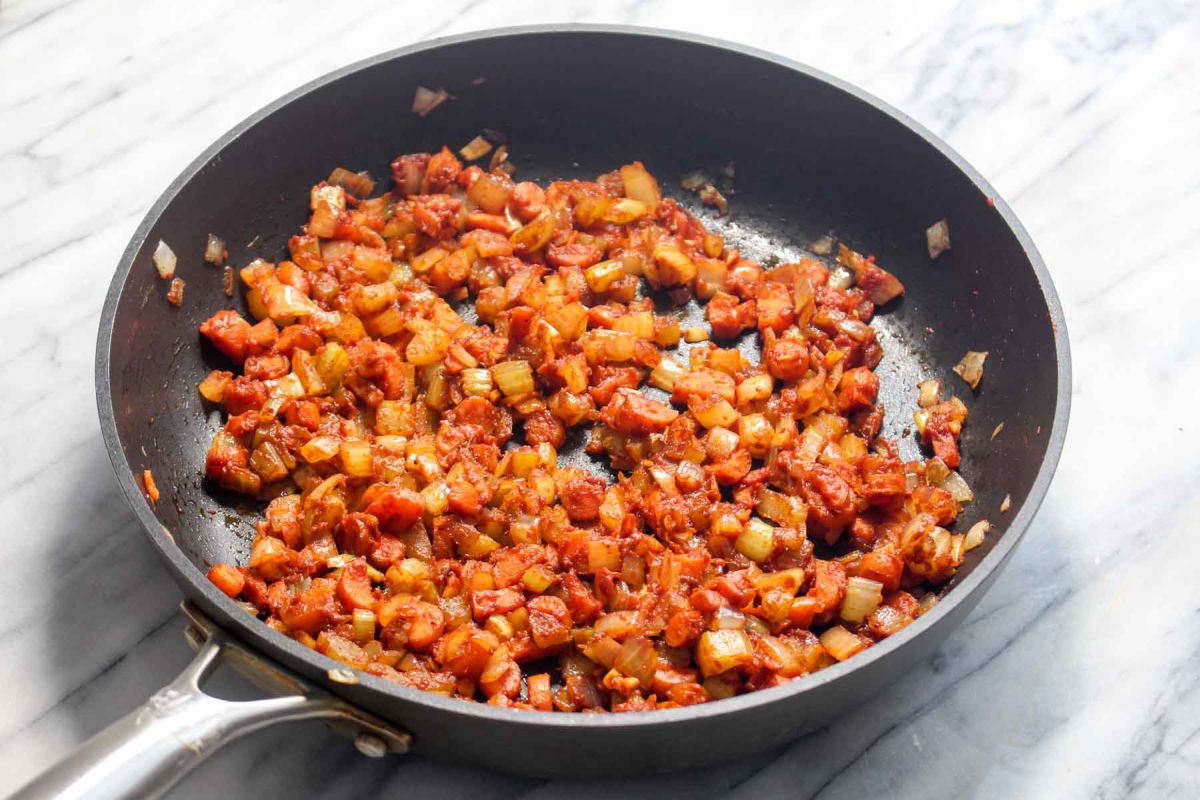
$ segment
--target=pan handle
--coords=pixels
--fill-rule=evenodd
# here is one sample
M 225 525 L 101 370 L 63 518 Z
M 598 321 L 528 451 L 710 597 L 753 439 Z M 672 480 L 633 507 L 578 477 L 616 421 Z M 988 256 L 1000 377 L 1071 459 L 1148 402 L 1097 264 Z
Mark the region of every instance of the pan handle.
M 257 729 L 283 721 L 320 718 L 348 724 L 357 734 L 355 744 L 365 755 L 378 756 L 407 749 L 408 736 L 296 676 L 289 675 L 291 685 L 302 688 L 305 693 L 250 701 L 226 701 L 205 693 L 199 685 L 213 671 L 224 648 L 231 645 L 245 657 L 244 647 L 229 643 L 216 627 L 189 631 L 190 638 L 202 637 L 196 657 L 174 682 L 155 693 L 143 706 L 108 727 L 11 797 L 15 800 L 81 799 L 102 800 L 161 797 L 188 772 L 226 743 Z

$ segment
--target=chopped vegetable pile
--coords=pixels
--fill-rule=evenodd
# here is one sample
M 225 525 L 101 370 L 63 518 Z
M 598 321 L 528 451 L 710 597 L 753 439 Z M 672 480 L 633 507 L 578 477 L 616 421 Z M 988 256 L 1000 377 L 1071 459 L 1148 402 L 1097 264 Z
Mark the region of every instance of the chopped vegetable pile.
M 269 501 L 245 566 L 215 565 L 209 579 L 274 629 L 347 665 L 407 686 L 499 705 L 548 711 L 629 711 L 701 703 L 779 684 L 850 657 L 905 627 L 937 601 L 935 591 L 985 537 L 986 523 L 965 535 L 948 531 L 971 492 L 956 472 L 965 405 L 941 398 L 937 381 L 922 386 L 916 421 L 933 458 L 905 462 L 880 431 L 885 409 L 877 402 L 881 346 L 870 323 L 876 309 L 904 292 L 896 277 L 843 244 L 829 262 L 808 258 L 766 269 L 738 253 L 670 198 L 639 162 L 589 181 L 514 182 L 501 158 L 486 172 L 445 150 L 396 158 L 392 190 L 376 198 L 370 176 L 341 169 L 311 190 L 311 218 L 278 264 L 257 260 L 240 270 L 252 323 L 233 310 L 218 311 L 200 330 L 241 372 L 215 370 L 198 388 L 229 415 L 207 454 L 206 475 L 227 489 Z M 588 430 L 587 453 L 609 462 L 618 479 L 557 462 L 571 428 Z M 709 327 L 682 330 L 670 308 L 696 297 L 705 302 Z M 760 336 L 761 365 L 722 345 L 745 335 Z M 225 243 L 209 240 L 208 261 L 222 263 Z M 479 324 L 468 323 L 454 308 L 473 303 Z M 474 142 L 461 152 L 481 158 L 488 152 Z M 682 338 L 701 343 L 680 356 Z

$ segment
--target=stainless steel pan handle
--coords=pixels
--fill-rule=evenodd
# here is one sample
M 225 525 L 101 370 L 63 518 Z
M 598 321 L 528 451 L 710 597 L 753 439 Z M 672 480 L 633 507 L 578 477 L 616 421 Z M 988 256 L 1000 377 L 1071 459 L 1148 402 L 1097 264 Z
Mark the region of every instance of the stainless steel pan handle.
M 193 620 L 187 636 L 199 650 L 196 657 L 174 682 L 155 693 L 144 705 L 93 737 L 66 758 L 12 796 L 20 800 L 59 798 L 98 800 L 160 797 L 188 772 L 225 744 L 254 730 L 283 721 L 319 718 L 344 723 L 355 737 L 355 744 L 363 754 L 374 756 L 407 751 L 410 736 L 247 651 L 201 617 L 194 609 L 185 605 L 185 612 Z M 287 692 L 287 696 L 249 701 L 226 701 L 205 693 L 199 685 L 213 671 L 223 654 L 239 672 L 258 672 L 246 676 L 270 690 Z

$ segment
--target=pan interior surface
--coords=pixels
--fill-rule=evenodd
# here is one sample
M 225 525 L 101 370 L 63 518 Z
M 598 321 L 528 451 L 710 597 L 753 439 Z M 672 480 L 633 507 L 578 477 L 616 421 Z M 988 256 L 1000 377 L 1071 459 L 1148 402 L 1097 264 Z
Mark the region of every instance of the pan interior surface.
M 909 458 L 919 453 L 911 425 L 918 381 L 936 376 L 971 409 L 963 440 L 963 475 L 977 494 L 958 525 L 989 517 L 995 524 L 988 543 L 970 554 L 955 582 L 964 582 L 1006 535 L 1000 500 L 1011 494 L 1014 515 L 1039 481 L 1060 407 L 1060 356 L 1050 290 L 1036 269 L 1037 256 L 968 172 L 909 125 L 852 92 L 777 61 L 688 39 L 622 31 L 578 30 L 469 37 L 376 59 L 288 97 L 221 140 L 163 196 L 137 234 L 117 277 L 102 326 L 112 325 L 100 382 L 111 384 L 112 420 L 104 420 L 127 490 L 130 475 L 151 468 L 163 497 L 155 506 L 138 509 L 142 519 L 157 518 L 151 536 L 161 548 L 176 547 L 197 570 L 184 576 L 185 590 L 210 610 L 219 600 L 200 574 L 216 561 L 244 562 L 260 508 L 211 487 L 202 478 L 205 452 L 222 419 L 194 390 L 209 370 L 228 366 L 196 331 L 219 308 L 245 305 L 222 295 L 222 275 L 201 258 L 210 231 L 228 241 L 231 265 L 285 257 L 287 241 L 307 219 L 309 187 L 337 166 L 369 171 L 382 185 L 396 154 L 460 147 L 485 128 L 504 133 L 520 179 L 591 178 L 637 159 L 643 161 L 669 194 L 679 198 L 742 253 L 766 263 L 792 259 L 808 243 L 829 232 L 896 273 L 907 293 L 876 318 L 886 356 L 878 371 L 888 415 L 884 430 Z M 684 173 L 731 162 L 737 165 L 729 216 L 718 221 L 677 186 Z M 183 308 L 170 307 L 149 256 L 160 239 L 174 248 L 188 290 Z M 988 350 L 986 377 L 976 393 L 949 371 L 967 350 Z M 423 118 L 409 110 L 416 86 L 445 87 L 454 97 Z M 941 218 L 948 219 L 954 248 L 932 262 L 926 252 L 925 229 Z M 742 341 L 757 361 L 757 336 Z

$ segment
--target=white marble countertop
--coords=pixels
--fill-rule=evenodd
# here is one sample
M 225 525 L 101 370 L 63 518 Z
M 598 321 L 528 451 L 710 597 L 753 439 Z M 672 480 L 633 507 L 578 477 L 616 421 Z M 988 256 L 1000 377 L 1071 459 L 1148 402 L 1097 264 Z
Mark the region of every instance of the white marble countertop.
M 749 2 L 736 4 L 657 0 L 612 4 L 563 0 L 547 14 L 508 0 L 457 0 L 420 6 L 377 0 L 293 4 L 7 1 L 0 5 L 0 205 L 0 419 L 0 518 L 4 519 L 5 579 L 0 645 L 0 794 L 11 790 L 166 683 L 188 659 L 176 590 L 118 494 L 99 435 L 92 385 L 93 346 L 102 296 L 128 236 L 162 188 L 210 142 L 251 112 L 297 85 L 361 57 L 426 38 L 494 26 L 549 21 L 621 22 L 694 31 L 773 50 L 836 74 L 890 101 L 944 137 L 987 176 L 1017 211 L 1045 256 L 1066 309 L 1075 366 L 1074 409 L 1066 450 L 1049 496 L 1012 564 L 977 610 L 928 663 L 869 706 L 783 750 L 694 774 L 606 784 L 545 783 L 404 758 L 370 762 L 316 723 L 262 731 L 218 755 L 183 782 L 173 796 L 361 796 L 372 790 L 409 797 L 689 796 L 894 797 L 1194 797 L 1200 794 L 1200 538 L 1199 449 L 1186 443 L 1198 430 L 1189 410 L 1200 385 L 1199 317 L 1189 304 L 1200 283 L 1200 6 L 1157 0 L 1118 2 Z M 245 694 L 234 678 L 217 686 Z

